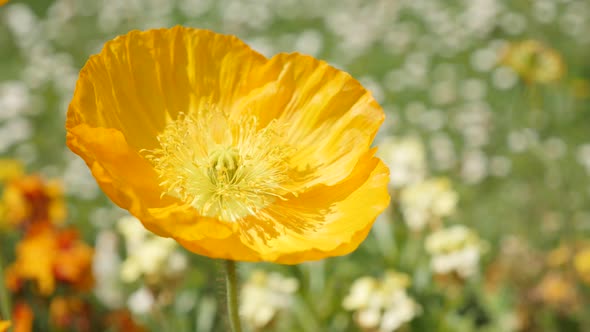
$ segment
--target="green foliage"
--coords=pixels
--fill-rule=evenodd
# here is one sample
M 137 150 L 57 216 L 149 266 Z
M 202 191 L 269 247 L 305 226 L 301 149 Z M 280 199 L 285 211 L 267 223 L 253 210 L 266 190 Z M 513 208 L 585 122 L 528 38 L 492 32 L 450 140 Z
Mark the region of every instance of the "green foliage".
M 297 280 L 297 291 L 273 290 L 279 305 L 269 300 L 268 305 L 278 308 L 270 321 L 251 331 L 363 331 L 357 310 L 346 310 L 342 305 L 356 280 L 367 275 L 380 281 L 389 269 L 407 274 L 412 283 L 402 291 L 419 305 L 414 317 L 400 327 L 399 331 L 590 331 L 589 291 L 590 269 L 582 270 L 573 262 L 590 244 L 590 35 L 590 4 L 585 0 L 494 1 L 486 0 L 427 1 L 345 0 L 312 1 L 178 0 L 171 1 L 15 0 L 0 8 L 0 156 L 23 161 L 28 171 L 63 180 L 68 210 L 67 224 L 78 229 L 84 241 L 98 248 L 97 234 L 110 231 L 117 240 L 116 250 L 122 261 L 132 254 L 124 249 L 125 238 L 116 232 L 116 221 L 124 215 L 99 190 L 83 162 L 64 148 L 64 118 L 79 70 L 90 55 L 98 52 L 104 42 L 132 29 L 144 29 L 181 24 L 237 35 L 269 57 L 278 52 L 300 51 L 315 56 L 349 72 L 371 91 L 389 115 L 375 142 L 393 174 L 405 182 L 403 164 L 424 154 L 424 171 L 416 182 L 392 183 L 392 207 L 377 221 L 370 235 L 357 251 L 347 256 L 293 266 L 243 263 L 238 271 L 245 281 L 259 269 Z M 225 331 L 223 295 L 215 262 L 183 251 L 189 261 L 180 278 L 149 286 L 167 296 L 163 303 L 133 317 L 152 331 Z M 550 66 L 535 67 L 533 59 L 520 70 L 504 60 L 508 51 L 528 39 L 544 45 L 531 56 L 551 55 L 563 68 L 551 83 L 526 78 L 532 70 L 547 71 Z M 80 295 L 93 308 L 92 324 L 101 324 L 105 313 L 129 306 L 128 298 L 148 283 L 146 274 L 132 282 L 122 283 L 114 270 L 120 300 L 114 304 L 105 304 L 98 289 Z M 465 225 L 480 241 L 476 245 L 465 242 L 449 252 L 430 253 L 425 246 L 429 237 L 454 225 Z M 18 294 L 34 307 L 35 330 L 60 331 L 48 316 L 49 298 L 41 298 L 33 284 Z M 16 259 L 16 245 L 22 240 L 17 230 L 2 229 L 1 253 L 5 269 Z M 455 266 L 468 264 L 470 258 L 441 258 L 451 268 L 443 272 L 432 264 L 437 255 L 462 252 L 466 248 L 475 250 L 474 271 L 464 274 Z M 431 179 L 447 179 L 449 188 L 420 191 L 413 200 L 404 200 L 412 186 Z M 459 198 L 446 214 L 431 210 L 442 193 Z M 401 139 L 418 141 L 418 148 L 400 149 Z M 411 213 L 425 214 L 423 227 L 412 223 Z M 558 248 L 564 252 L 560 261 L 555 263 Z M 53 297 L 71 292 L 60 288 Z

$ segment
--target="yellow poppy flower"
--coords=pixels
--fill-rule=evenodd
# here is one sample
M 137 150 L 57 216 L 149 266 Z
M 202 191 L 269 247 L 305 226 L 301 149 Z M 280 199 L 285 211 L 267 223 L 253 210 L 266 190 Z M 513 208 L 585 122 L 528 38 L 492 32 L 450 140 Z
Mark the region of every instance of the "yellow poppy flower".
M 92 326 L 91 318 L 93 313 L 91 305 L 79 296 L 56 296 L 51 299 L 49 306 L 49 320 L 52 330 L 63 331 L 90 331 L 89 327 Z
M 246 261 L 270 261 L 288 264 L 346 254 L 354 250 L 367 235 L 376 217 L 390 203 L 387 190 L 388 170 L 370 147 L 385 114 L 371 95 L 349 75 L 309 56 L 280 53 L 268 60 L 235 37 L 192 28 L 176 27 L 170 29 L 131 32 L 106 43 L 100 54 L 92 56 L 82 70 L 67 115 L 67 146 L 85 160 L 103 191 L 118 205 L 130 211 L 151 231 L 161 236 L 173 238 L 189 250 L 210 257 Z

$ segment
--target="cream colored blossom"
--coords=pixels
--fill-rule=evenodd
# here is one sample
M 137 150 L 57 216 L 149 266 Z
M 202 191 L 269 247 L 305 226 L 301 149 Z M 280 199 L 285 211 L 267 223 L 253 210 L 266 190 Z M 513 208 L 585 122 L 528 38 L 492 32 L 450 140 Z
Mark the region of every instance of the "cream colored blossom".
M 450 181 L 446 178 L 433 178 L 408 186 L 402 190 L 400 198 L 401 210 L 405 221 L 409 228 L 414 231 L 421 231 L 425 226 L 433 221 L 452 215 L 455 211 L 458 200 L 458 196 L 456 192 L 452 190 Z
M 411 136 L 407 137 L 386 137 L 380 144 L 379 157 L 390 167 L 390 183 L 392 187 L 399 188 L 419 182 L 426 178 L 427 170 L 427 166 L 425 149 L 423 143 L 416 137 Z
M 269 273 L 261 270 L 255 270 L 243 286 L 241 293 L 239 311 L 244 320 L 251 326 L 256 329 L 262 328 L 270 324 L 280 311 L 290 307 L 293 299 L 293 295 L 299 287 L 298 282 L 295 278 L 285 277 L 278 273 L 273 272 Z
M 348 310 L 355 311 L 355 321 L 361 328 L 366 329 L 376 330 L 380 332 L 387 332 L 394 331 L 400 327 L 405 323 L 410 321 L 420 313 L 420 306 L 408 295 L 406 289 L 410 286 L 410 281 L 407 275 L 393 271 L 388 271 L 382 279 L 378 280 L 372 277 L 365 276 L 358 279 L 352 285 L 349 293 L 343 301 L 343 307 Z
M 98 299 L 109 308 L 113 308 L 120 307 L 123 301 L 123 297 L 119 275 L 121 263 L 121 259 L 118 253 L 117 246 L 117 234 L 110 230 L 103 230 L 98 233 L 95 244 L 95 253 L 92 268 L 96 283 L 94 289 L 94 291 Z
M 157 281 L 163 278 L 177 276 L 186 268 L 187 260 L 186 256 L 178 250 L 180 248 L 175 241 L 171 239 L 158 237 L 147 231 L 135 217 L 128 216 L 120 219 L 117 226 L 119 231 L 123 236 L 125 241 L 127 256 L 125 260 L 121 265 L 120 276 L 124 282 L 133 282 L 142 277 L 146 277 L 152 281 Z
M 137 315 L 141 315 L 148 314 L 152 309 L 156 303 L 154 296 L 150 290 L 145 287 L 141 287 L 131 294 L 128 299 L 127 304 L 130 311 Z
M 478 270 L 480 258 L 483 253 L 486 249 L 486 245 L 474 231 L 462 225 L 454 225 L 444 229 L 440 230 L 428 236 L 425 243 L 427 251 L 432 255 L 431 266 L 435 273 L 442 274 L 456 273 L 463 278 L 467 278 L 475 274 Z

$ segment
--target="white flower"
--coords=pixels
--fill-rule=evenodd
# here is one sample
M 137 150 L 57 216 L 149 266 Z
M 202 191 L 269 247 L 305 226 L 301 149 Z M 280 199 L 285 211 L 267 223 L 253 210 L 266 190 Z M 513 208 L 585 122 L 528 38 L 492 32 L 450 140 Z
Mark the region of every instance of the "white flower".
M 418 138 L 412 137 L 394 138 L 396 137 L 389 137 L 384 139 L 380 146 L 378 154 L 390 168 L 390 182 L 393 187 L 398 188 L 413 184 L 421 181 L 425 178 L 427 171 L 427 167 L 425 149 L 422 143 Z
M 366 328 L 375 328 L 379 323 L 381 316 L 381 314 L 378 308 L 367 307 L 369 308 L 362 309 L 357 312 L 357 320 L 359 325 Z
M 585 143 L 587 144 L 580 145 L 577 149 L 576 156 L 579 163 L 583 166 L 584 166 L 588 174 L 590 174 L 590 143 Z
M 356 280 L 351 287 L 349 294 L 345 298 L 343 302 L 343 307 L 349 310 L 353 310 L 361 308 L 368 306 L 372 295 L 376 290 L 379 286 L 377 280 L 371 277 L 363 277 Z
M 117 307 L 123 302 L 122 292 L 119 281 L 118 272 L 121 262 L 121 260 L 117 252 L 117 237 L 115 233 L 107 230 L 102 230 L 97 236 L 93 261 L 93 274 L 96 280 L 95 292 L 97 297 L 107 306 L 113 308 Z
M 425 243 L 426 249 L 432 256 L 431 267 L 436 273 L 441 274 L 457 273 L 461 278 L 467 278 L 475 274 L 478 270 L 479 261 L 481 256 L 486 249 L 486 245 L 475 232 L 462 225 L 455 225 L 446 229 L 440 230 L 428 236 Z
M 177 243 L 173 239 L 158 237 L 148 232 L 135 217 L 124 217 L 119 220 L 117 227 L 119 231 L 124 237 L 126 246 L 127 257 L 121 266 L 120 275 L 121 279 L 125 282 L 133 282 L 144 276 L 157 281 L 164 277 L 173 277 L 180 274 L 187 265 L 186 258 L 178 249 Z
M 31 98 L 31 94 L 27 86 L 23 82 L 17 81 L 7 81 L 0 84 L 0 120 L 5 121 L 25 113 L 30 109 L 32 101 Z
M 480 150 L 474 149 L 476 150 L 471 150 L 464 153 L 461 171 L 461 174 L 466 183 L 473 184 L 479 183 L 487 176 L 488 170 L 488 159 L 486 155 Z
M 142 287 L 131 294 L 127 302 L 129 310 L 133 313 L 139 315 L 146 314 L 150 312 L 152 308 L 155 303 L 155 299 L 152 293 L 146 288 Z
M 259 270 L 255 270 L 247 281 L 243 286 L 240 299 L 240 314 L 249 324 L 255 328 L 262 328 L 269 324 L 279 311 L 289 308 L 292 302 L 292 296 L 298 289 L 298 282 L 295 278 L 285 277 L 277 273 L 269 273 Z
M 450 181 L 446 178 L 433 178 L 407 187 L 402 190 L 400 198 L 401 210 L 405 221 L 409 228 L 414 231 L 421 231 L 431 221 L 452 215 L 455 211 L 458 200 L 458 196 L 456 192 L 452 190 Z
M 405 323 L 411 321 L 419 312 L 419 308 L 415 302 L 404 292 L 399 291 L 392 296 L 392 302 L 389 306 L 384 312 L 381 320 L 380 331 L 394 331 L 400 327 Z
M 421 312 L 418 304 L 407 294 L 406 290 L 410 283 L 410 281 L 407 275 L 392 271 L 388 271 L 381 280 L 366 276 L 358 279 L 352 285 L 349 293 L 343 301 L 343 307 L 348 310 L 355 311 L 355 319 L 358 325 L 364 329 L 377 329 L 381 332 L 389 332 L 394 331 L 400 327 L 405 323 L 410 321 Z
M 187 256 L 178 251 L 174 251 L 168 258 L 167 266 L 167 270 L 173 275 L 178 275 L 186 270 L 188 266 L 188 261 Z
M 446 254 L 442 254 L 433 257 L 431 265 L 434 271 L 441 274 L 446 274 L 451 273 L 454 271 L 458 273 L 461 277 L 466 278 L 475 274 L 479 263 L 480 251 L 477 246 L 469 246 L 457 251 Z

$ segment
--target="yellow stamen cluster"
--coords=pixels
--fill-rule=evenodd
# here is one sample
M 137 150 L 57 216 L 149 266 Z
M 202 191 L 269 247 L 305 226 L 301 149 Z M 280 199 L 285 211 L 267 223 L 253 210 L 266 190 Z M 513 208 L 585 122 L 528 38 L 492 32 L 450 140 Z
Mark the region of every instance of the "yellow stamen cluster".
M 283 187 L 288 179 L 288 166 L 286 160 L 288 148 L 276 143 L 279 136 L 274 122 L 261 129 L 255 117 L 232 119 L 220 112 L 210 111 L 180 116 L 169 124 L 158 137 L 160 148 L 147 151 L 146 158 L 152 162 L 161 180 L 160 184 L 165 190 L 164 194 L 176 197 L 195 208 L 203 216 L 215 218 L 223 221 L 234 222 L 247 216 L 255 214 L 289 192 Z

